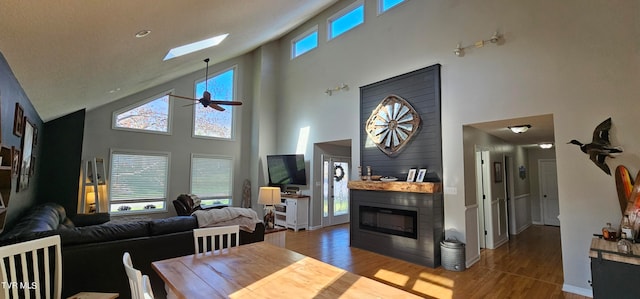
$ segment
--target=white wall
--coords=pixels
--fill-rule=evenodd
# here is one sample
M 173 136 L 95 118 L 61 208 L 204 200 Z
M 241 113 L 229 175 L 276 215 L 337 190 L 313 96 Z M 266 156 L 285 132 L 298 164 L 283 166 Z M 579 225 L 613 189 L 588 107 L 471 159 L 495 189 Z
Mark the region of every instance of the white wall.
M 326 42 L 326 18 L 352 1 L 341 1 L 281 40 L 281 84 L 279 93 L 280 117 L 287 119 L 278 125 L 278 151 L 285 152 L 295 151 L 300 127 L 311 128 L 305 154 L 311 158 L 312 144 L 331 140 L 352 139 L 357 146 L 361 127 L 358 120 L 359 100 L 358 87 L 437 63 L 442 64 L 442 119 L 444 186 L 456 188 L 457 192 L 445 194 L 445 226 L 447 230 L 466 231 L 462 124 L 550 113 L 554 114 L 559 187 L 565 290 L 588 294 L 590 273 L 587 253 L 591 237 L 606 222 L 620 221 L 613 178 L 598 170 L 576 147 L 563 144 L 573 138 L 588 141 L 595 126 L 610 115 L 613 119 L 612 143 L 624 146 L 625 154 L 610 164 L 625 163 L 634 174 L 640 166 L 640 142 L 634 129 L 638 110 L 633 108 L 640 92 L 639 60 L 640 26 L 637 16 L 640 6 L 639 1 L 590 1 L 574 0 L 512 1 L 508 0 L 462 1 L 440 0 L 425 1 L 411 0 L 380 16 L 376 15 L 376 0 L 366 0 L 366 20 L 363 25 L 334 40 Z M 320 25 L 320 47 L 292 61 L 288 58 L 291 39 L 316 24 Z M 489 45 L 479 49 L 469 49 L 464 57 L 456 57 L 452 51 L 456 44 L 468 45 L 491 36 L 496 29 L 505 35 L 504 45 Z M 322 92 L 341 83 L 349 84 L 351 90 L 328 96 Z M 353 146 L 353 166 L 360 164 L 359 148 Z
M 117 130 L 112 130 L 112 112 L 172 89 L 176 95 L 193 96 L 195 81 L 204 79 L 204 69 L 169 82 L 86 112 L 82 158 L 103 157 L 107 166 L 109 165 L 109 155 L 112 148 L 121 149 L 171 152 L 170 171 L 168 191 L 167 213 L 158 213 L 147 215 L 151 217 L 164 217 L 176 214 L 171 201 L 181 194 L 190 192 L 190 163 L 191 153 L 219 155 L 232 157 L 234 164 L 233 190 L 234 205 L 239 206 L 242 198 L 242 186 L 245 179 L 249 179 L 250 159 L 242 159 L 250 155 L 252 147 L 242 145 L 251 143 L 251 128 L 252 86 L 252 55 L 245 55 L 210 67 L 209 74 L 214 74 L 237 64 L 238 83 L 237 88 L 238 97 L 245 104 L 235 109 L 236 138 L 230 141 L 199 138 L 192 138 L 193 118 L 193 108 L 181 106 L 190 102 L 174 99 L 172 135 L 165 135 Z M 252 197 L 256 203 L 257 194 Z

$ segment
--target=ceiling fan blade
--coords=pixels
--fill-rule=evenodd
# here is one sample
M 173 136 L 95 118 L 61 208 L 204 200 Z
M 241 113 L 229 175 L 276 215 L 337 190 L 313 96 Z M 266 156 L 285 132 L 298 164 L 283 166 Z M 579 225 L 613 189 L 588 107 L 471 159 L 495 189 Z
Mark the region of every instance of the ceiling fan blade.
M 196 102 L 194 103 L 181 106 L 183 107 L 194 106 L 195 105 L 199 103 L 200 102 Z
M 193 98 L 187 97 L 186 97 L 172 94 L 168 94 L 166 95 L 171 96 L 177 98 L 189 100 L 195 101 L 199 101 L 198 100 Z
M 212 104 L 221 105 L 228 105 L 237 106 L 242 105 L 242 102 L 236 101 L 226 101 L 215 100 L 211 101 Z
M 214 103 L 210 103 L 208 106 L 216 110 L 221 111 L 225 111 L 225 108 L 222 107 Z

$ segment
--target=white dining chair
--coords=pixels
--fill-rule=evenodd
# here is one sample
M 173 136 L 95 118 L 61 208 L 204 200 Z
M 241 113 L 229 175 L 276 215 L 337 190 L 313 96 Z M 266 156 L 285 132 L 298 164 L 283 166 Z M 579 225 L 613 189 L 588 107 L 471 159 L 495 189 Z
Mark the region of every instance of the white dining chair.
M 212 227 L 193 229 L 194 239 L 195 253 L 198 254 L 209 252 L 216 253 L 216 240 L 218 240 L 218 246 L 217 250 L 221 251 L 226 248 L 235 247 L 239 246 L 239 225 L 232 225 L 234 226 Z M 232 243 L 232 236 L 235 235 L 235 243 Z
M 123 262 L 126 274 L 127 274 L 131 291 L 131 299 L 154 299 L 154 294 L 153 294 L 149 278 L 147 275 L 142 275 L 141 271 L 134 268 L 131 259 L 129 252 L 124 252 L 123 257 Z
M 60 299 L 62 290 L 62 264 L 60 235 L 52 236 L 0 247 L 0 280 L 3 286 L 0 290 L 1 298 L 32 298 L 33 295 L 36 299 L 45 298 Z

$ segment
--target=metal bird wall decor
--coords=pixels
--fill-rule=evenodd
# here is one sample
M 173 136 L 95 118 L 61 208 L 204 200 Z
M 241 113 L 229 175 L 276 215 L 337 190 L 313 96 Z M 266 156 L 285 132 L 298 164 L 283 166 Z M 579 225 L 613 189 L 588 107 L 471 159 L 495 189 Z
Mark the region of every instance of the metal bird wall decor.
M 596 127 L 593 134 L 592 143 L 584 144 L 576 140 L 572 140 L 567 144 L 574 144 L 580 147 L 581 151 L 589 155 L 590 160 L 606 173 L 611 176 L 611 170 L 606 163 L 605 159 L 608 157 L 613 159 L 615 154 L 618 154 L 623 152 L 622 148 L 618 147 L 612 147 L 609 138 L 609 131 L 612 125 L 611 118 L 608 118 Z
M 207 91 L 208 73 L 208 67 L 209 57 L 203 60 L 206 64 L 205 89 L 202 98 L 198 99 L 188 97 L 169 94 L 168 95 L 173 97 L 183 99 L 195 101 L 194 105 L 195 104 L 199 103 L 206 107 L 210 107 L 216 110 L 221 111 L 225 111 L 225 108 L 221 107 L 221 105 L 232 105 L 237 106 L 242 105 L 242 102 L 238 101 L 214 100 L 211 99 L 211 93 Z M 190 106 L 194 104 L 189 105 L 184 106 Z

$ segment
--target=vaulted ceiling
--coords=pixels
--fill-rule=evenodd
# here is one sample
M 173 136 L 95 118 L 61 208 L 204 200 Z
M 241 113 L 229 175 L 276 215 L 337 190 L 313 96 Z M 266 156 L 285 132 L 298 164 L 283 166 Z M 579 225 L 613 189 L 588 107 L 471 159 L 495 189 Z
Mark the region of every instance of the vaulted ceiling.
M 166 82 L 203 68 L 203 59 L 209 57 L 214 64 L 250 52 L 265 43 L 277 39 L 336 2 L 337 0 L 174 0 L 89 1 L 80 0 L 0 0 L 0 49 L 39 115 L 46 121 L 83 108 L 90 109 Z M 229 33 L 228 38 L 218 46 L 166 61 L 162 61 L 169 49 L 224 33 Z M 135 34 L 142 30 L 151 30 L 150 35 L 136 39 Z

